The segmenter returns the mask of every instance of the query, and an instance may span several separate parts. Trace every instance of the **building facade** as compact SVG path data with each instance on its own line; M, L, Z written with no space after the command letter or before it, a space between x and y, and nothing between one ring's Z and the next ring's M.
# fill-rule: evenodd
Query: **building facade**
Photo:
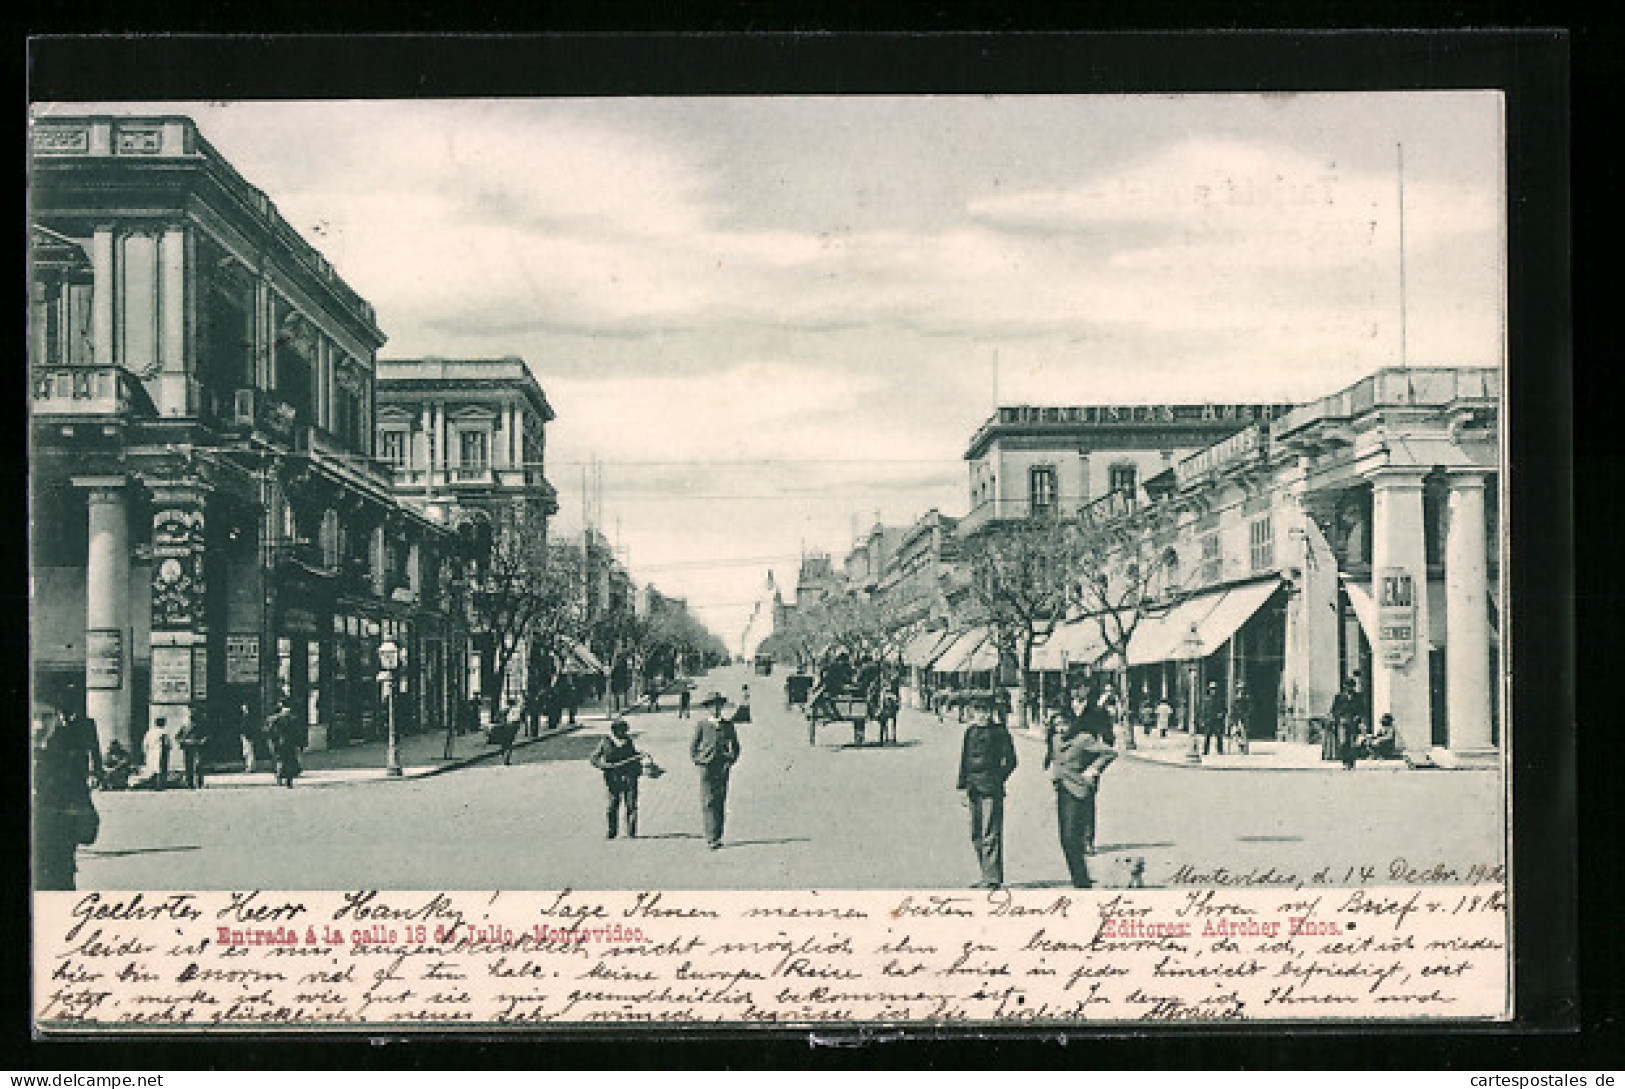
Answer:
M97 723L102 741L137 745L152 722L200 724L220 750L233 751L244 710L256 721L285 700L308 726L312 748L379 736L383 729L376 649L386 639L405 647L398 725L409 730L437 722L444 672L425 649L448 638L449 532L391 496L389 475L373 459L375 356L384 339L373 309L183 117L39 119L31 133L32 639L35 699L61 709L82 707Z
M1293 407L1285 404L1186 405L1001 406L975 433L964 454L968 472L968 506L958 531L967 538L1000 521L1055 514L1069 517L1107 493L1141 494L1144 480L1170 468L1176 461L1256 421L1269 419Z
M1499 372L1492 369L1385 369L1339 392L1255 423L1179 461L1150 481L1143 501L1099 501L1084 514L1085 531L1110 535L1115 565L1158 568L1120 661L1106 654L1112 640L1093 615L1060 627L1042 665L1055 669L1057 657L1124 670L1132 705L1167 697L1188 712L1210 680L1232 701L1239 686L1248 696L1251 736L1306 739L1346 679L1359 683L1368 719L1391 713L1403 751L1465 761L1491 756L1499 746Z
M521 536L533 546L538 564L549 557L548 524L558 509L557 492L545 476L546 426L556 414L525 361L513 356L493 359L451 359L435 357L378 361L374 444L379 462L389 471L392 492L401 502L478 547L502 532ZM473 622L468 642L444 649L459 679L457 697L496 695L492 635ZM515 654L504 679L510 696L524 692L535 655L528 646Z
M948 580L958 557L957 519L943 514L933 507L902 533L884 568L876 591L878 599L900 628L915 628L923 626L946 626L949 620Z

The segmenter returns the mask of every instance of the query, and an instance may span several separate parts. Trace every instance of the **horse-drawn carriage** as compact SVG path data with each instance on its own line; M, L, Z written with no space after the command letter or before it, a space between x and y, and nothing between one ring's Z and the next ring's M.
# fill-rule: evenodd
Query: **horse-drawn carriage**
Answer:
M833 693L815 690L810 697L806 712L808 723L808 746L816 745L817 730L820 725L845 722L853 726L853 745L861 747L866 744L867 723L873 719L879 728L879 744L897 743L896 726L899 702L895 693L884 691L875 696L854 693L847 691Z
M813 684L813 678L806 673L796 672L787 676L785 680L786 707L805 706Z

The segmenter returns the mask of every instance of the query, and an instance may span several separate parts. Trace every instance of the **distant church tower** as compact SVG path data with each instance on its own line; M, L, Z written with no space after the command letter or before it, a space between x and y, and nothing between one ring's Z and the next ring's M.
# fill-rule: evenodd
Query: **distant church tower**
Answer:
M773 634L776 618L782 606L782 598L777 587L773 573L770 569L766 575L765 584L762 590L756 597L751 612L741 636L739 654L746 659L753 658L762 642Z

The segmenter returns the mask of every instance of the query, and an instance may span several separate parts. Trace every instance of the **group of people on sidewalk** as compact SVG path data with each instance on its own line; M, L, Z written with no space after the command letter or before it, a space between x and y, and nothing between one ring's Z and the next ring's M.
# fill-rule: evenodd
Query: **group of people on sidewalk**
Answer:
M748 687L737 705L715 690L699 702L707 714L694 720L689 749L690 759L699 771L702 828L710 849L721 849L725 826L727 796L731 769L742 754L736 723L749 721ZM664 771L632 741L628 721L618 717L589 760L603 774L607 797L607 839L617 838L623 815L627 837L637 837L639 784L642 777L658 778Z
M1361 688L1359 673L1344 680L1331 705L1328 720L1322 732L1322 760L1340 760L1345 770L1352 770L1359 758L1394 759L1399 756L1397 733L1393 715L1384 713L1374 728L1368 729L1368 702Z
M1068 710L1052 712L1046 723L1044 768L1049 771L1056 802L1058 840L1074 888L1092 887L1087 858L1095 853L1096 804L1101 776L1115 759L1110 687L1095 680L1074 688ZM1004 885L1003 834L1005 787L1019 760L1006 721L1008 702L1003 693L997 691L976 700L962 742L957 788L964 793L970 816L970 835L980 868L980 879L973 888L998 888Z
M89 738L96 769L93 777L95 788L110 791L137 790L166 790L175 785L187 789L203 789L207 778L210 737L203 725L188 718L173 729L165 716L157 716L142 733L133 753L118 737L110 740L104 753L95 750L96 728L94 721L71 709L60 716ZM262 740L269 750L279 785L290 785L301 772L300 755L308 742L306 732L284 700L262 726L255 721L246 702L235 710L245 773L254 773L259 767L258 749Z

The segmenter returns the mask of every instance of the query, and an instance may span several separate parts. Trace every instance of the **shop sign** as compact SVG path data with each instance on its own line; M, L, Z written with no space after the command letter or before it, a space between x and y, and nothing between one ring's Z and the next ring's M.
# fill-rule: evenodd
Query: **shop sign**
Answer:
M317 630L315 615L307 609L296 607L284 608L283 615L282 631L300 634L315 634Z
M208 687L207 676L207 648L202 645L196 645L192 648L191 671L191 679L192 697L197 700L207 700Z
M86 634L86 687L92 689L122 689L123 633L120 629L87 629Z
M163 704L190 703L192 698L192 659L190 647L154 646L151 651L151 702Z
M226 670L225 683L230 684L258 684L260 679L260 640L258 635L228 634L226 638Z
M1384 568L1378 572L1376 581L1378 592L1378 629L1381 658L1384 664L1393 668L1402 668L1410 664L1415 654L1416 630L1416 608L1414 582L1410 573L1402 568Z

